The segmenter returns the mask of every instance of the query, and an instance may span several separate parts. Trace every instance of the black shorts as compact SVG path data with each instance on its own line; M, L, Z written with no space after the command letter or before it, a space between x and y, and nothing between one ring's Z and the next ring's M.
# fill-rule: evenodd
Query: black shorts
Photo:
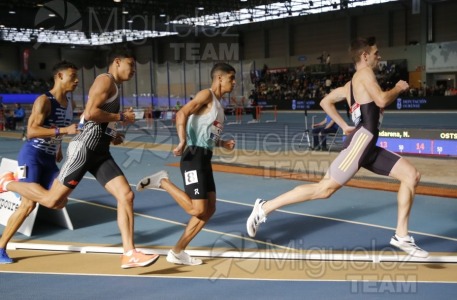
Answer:
M185 193L192 199L208 199L208 192L216 192L216 190L212 168L211 164L212 152L211 150L205 148L194 146L189 146L184 152L181 158L180 167L183 179Z
M71 189L74 189L79 183L87 171L93 175L102 186L105 186L109 181L118 176L124 176L122 171L115 162L109 151L101 152L96 152L85 147L81 141L73 141L69 143L67 151L67 158L61 169L58 179L62 184Z

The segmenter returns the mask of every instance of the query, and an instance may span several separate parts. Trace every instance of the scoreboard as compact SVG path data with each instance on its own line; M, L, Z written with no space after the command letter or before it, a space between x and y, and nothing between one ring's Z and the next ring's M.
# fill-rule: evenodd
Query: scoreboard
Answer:
M397 153L401 153L421 155L446 156L453 156L457 157L457 130L415 129L405 130L385 129L380 131L377 145L381 147Z

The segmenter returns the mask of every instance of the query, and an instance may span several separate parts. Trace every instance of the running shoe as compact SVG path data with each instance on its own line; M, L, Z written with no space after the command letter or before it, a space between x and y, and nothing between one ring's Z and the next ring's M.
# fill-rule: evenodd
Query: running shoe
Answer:
M266 201L259 198L255 201L255 203L253 209L248 219L246 224L248 235L251 237L255 237L257 231L261 223L266 221L266 215L263 210L262 205L267 202Z
M133 250L131 254L132 255L123 254L121 258L121 268L125 269L129 268L138 267L142 267L147 266L153 263L159 258L159 254L145 254L139 251L135 250Z
M13 259L10 258L7 253L5 249L1 248L0 249L0 264L9 264L13 263Z
M396 235L394 235L391 239L390 244L404 251L410 255L416 257L425 258L429 256L429 253L416 245L413 237L412 236L408 236L401 238Z
M182 251L178 254L177 254L172 250L170 250L167 255L166 260L171 263L177 264L188 265L200 265L203 263L201 259L191 257L191 256L184 251Z
M164 179L168 179L168 175L167 171L163 170L156 173L146 177L140 180L136 186L136 190L138 191L142 191L145 189L161 188L161 180Z
M0 193L7 192L6 185L8 183L16 180L13 172L6 172L0 175Z

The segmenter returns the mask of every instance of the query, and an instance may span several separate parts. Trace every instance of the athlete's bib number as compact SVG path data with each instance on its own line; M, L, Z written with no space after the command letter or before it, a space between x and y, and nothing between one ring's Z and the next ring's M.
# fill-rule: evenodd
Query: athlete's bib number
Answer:
M110 122L107 127L105 131L105 135L106 134L114 138L117 136L117 122Z
M354 123L356 127L360 122L361 120L361 113L360 104L356 103L353 106L352 104L351 111L352 120Z
M223 124L216 120L215 120L212 125L210 129L210 139L214 141L215 142L219 141L223 130Z

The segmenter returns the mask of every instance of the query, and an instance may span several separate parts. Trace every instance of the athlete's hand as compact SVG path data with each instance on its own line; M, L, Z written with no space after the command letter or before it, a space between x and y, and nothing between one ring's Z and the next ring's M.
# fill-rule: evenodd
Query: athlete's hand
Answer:
M400 89L401 91L402 92L407 91L409 89L409 85L406 81L400 80L399 80L396 85L396 87Z
M232 140L221 140L220 142L220 146L224 148L229 150L233 150L234 148L236 143L235 140L231 139Z
M61 199L57 202L55 204L52 208L55 209L61 209L65 207L68 201L68 198L63 198L65 199Z
M64 133L67 134L74 134L78 133L78 128L77 130L78 124L71 124L70 126L66 127L65 126L65 130Z
M355 130L355 127L353 126L348 126L350 125L346 126L343 130L344 135L348 135L349 134Z
M56 154L56 162L59 163L62 161L63 157L63 155L61 149L59 149Z
M174 156L181 156L185 148L186 143L179 143L178 145L173 151Z
M135 121L135 114L132 107L129 108L129 109L124 112L123 111L124 119L123 123L124 125L133 124Z
M113 146L114 145L118 145L123 143L125 136L124 134L117 132L116 135L117 136L112 139Z

